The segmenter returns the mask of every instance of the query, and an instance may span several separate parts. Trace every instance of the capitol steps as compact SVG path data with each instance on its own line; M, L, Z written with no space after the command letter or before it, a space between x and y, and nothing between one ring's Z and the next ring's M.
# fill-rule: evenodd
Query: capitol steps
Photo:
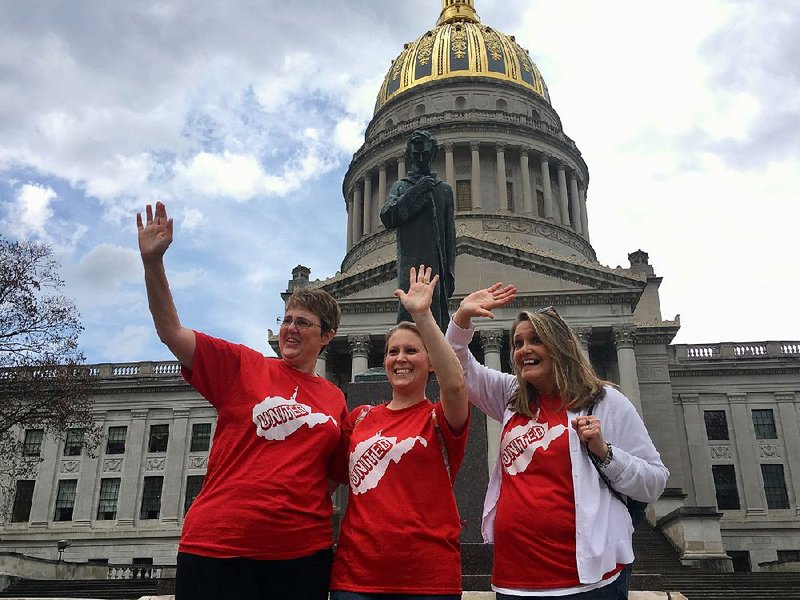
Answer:
M0 593L0 598L90 598L100 600L133 600L149 595L156 595L159 581L155 579L83 580L44 580L20 579Z

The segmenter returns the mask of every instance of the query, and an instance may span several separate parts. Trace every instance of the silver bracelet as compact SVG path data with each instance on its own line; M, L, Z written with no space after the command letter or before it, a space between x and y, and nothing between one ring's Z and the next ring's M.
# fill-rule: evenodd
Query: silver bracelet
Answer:
M607 455L605 459L601 461L598 461L597 466L602 469L604 469L608 467L613 457L613 452L611 444L605 441L607 449Z

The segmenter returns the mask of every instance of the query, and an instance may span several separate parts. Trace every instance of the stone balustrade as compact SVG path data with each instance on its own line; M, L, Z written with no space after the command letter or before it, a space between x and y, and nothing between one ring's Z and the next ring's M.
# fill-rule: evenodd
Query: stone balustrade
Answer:
M769 341L765 342L725 342L714 344L693 345L677 344L670 347L673 359L679 362L701 361L731 359L791 358L796 357L800 358L800 341Z
M180 375L180 363L177 361L166 361L156 362L147 361L135 363L111 363L92 365L89 366L89 372L92 377L107 379L110 378L126 378L143 376L154 377L169 377L173 378Z

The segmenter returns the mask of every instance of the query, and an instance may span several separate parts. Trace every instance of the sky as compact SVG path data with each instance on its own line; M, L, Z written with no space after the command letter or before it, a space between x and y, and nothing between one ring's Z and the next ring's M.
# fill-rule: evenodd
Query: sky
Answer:
M135 213L162 199L175 220L175 240L166 257L168 275L183 324L270 353L266 332L284 312L281 298L296 264L312 268L311 279L332 277L340 268L346 246L346 210L340 186L353 152L360 148L382 78L404 45L434 26L442 4L437 0L304 0L292 3L269 0L145 0L134 2L39 0L0 0L0 235L51 244L61 264L65 294L74 299L83 317L81 345L89 363L171 359L154 332L148 311L136 242ZM589 167L588 213L592 243L602 265L628 267L627 253L643 248L663 282L660 289L663 318L682 317L676 344L733 341L800 340L798 305L800 195L800 3L795 0L675 0L668 2L572 0L475 0L482 22L516 37L540 68L567 134L576 141Z

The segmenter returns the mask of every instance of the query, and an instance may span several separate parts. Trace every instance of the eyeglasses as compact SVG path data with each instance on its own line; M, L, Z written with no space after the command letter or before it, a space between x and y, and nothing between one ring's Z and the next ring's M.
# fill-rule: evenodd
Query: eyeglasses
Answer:
M293 317L287 315L281 320L279 317L277 320L280 324L281 327L287 327L287 328L293 324L295 325L297 329L302 330L308 329L312 327L318 327L322 328L322 325L308 320L302 317Z
M556 310L553 306L549 306L542 308L535 311L536 313L540 313L542 314L552 312L555 316L560 317L560 316Z

